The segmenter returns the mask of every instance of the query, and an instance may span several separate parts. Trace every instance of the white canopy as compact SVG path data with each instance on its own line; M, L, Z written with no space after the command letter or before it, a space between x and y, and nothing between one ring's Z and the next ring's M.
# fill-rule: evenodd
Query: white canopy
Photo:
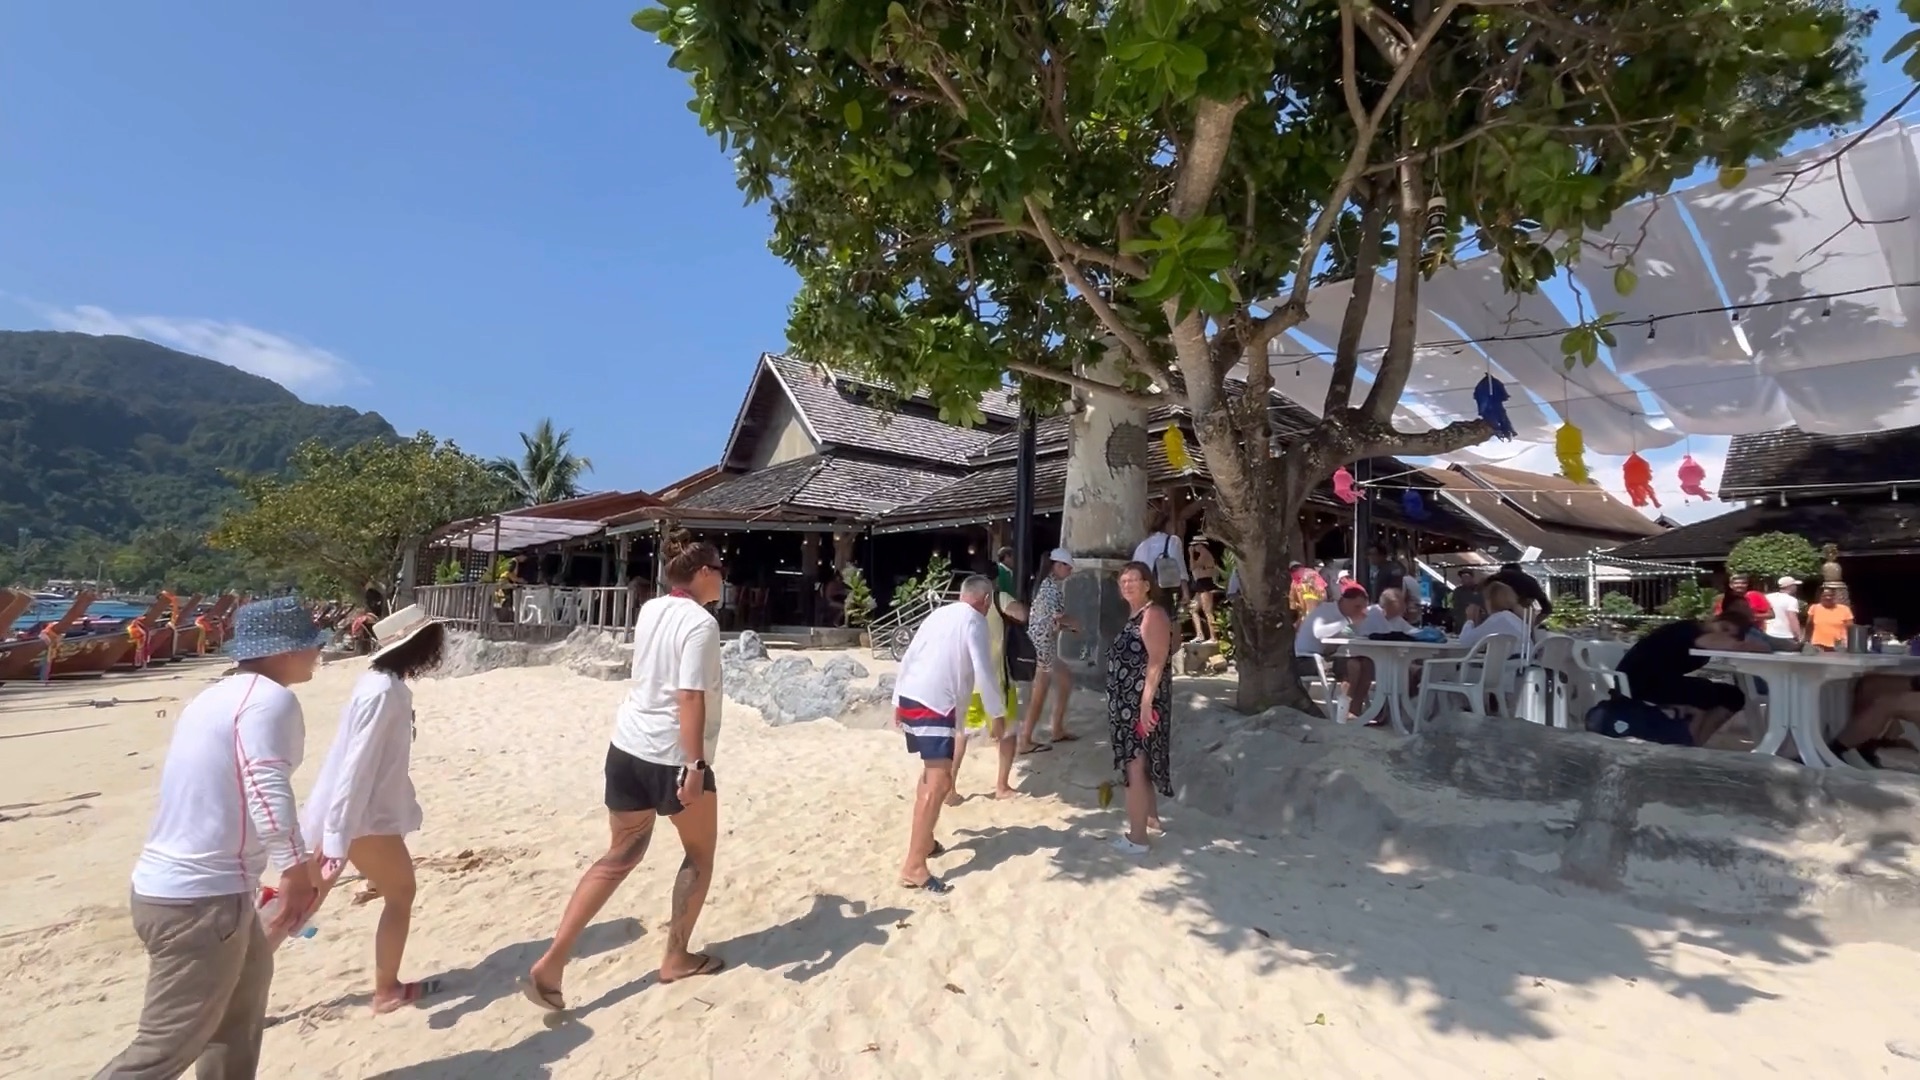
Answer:
M605 528L600 522L526 516L501 516L497 518L478 519L451 534L436 541L435 546L446 548L460 548L491 553L516 551L599 533Z
M1638 286L1626 297L1614 291L1609 259L1591 253L1554 292L1582 295L1588 315L1617 312L1616 344L1593 366L1565 366L1558 339L1572 324L1547 294L1504 293L1495 256L1481 256L1443 268L1423 285L1415 367L1395 419L1409 431L1476 415L1473 388L1488 373L1506 384L1517 444L1489 444L1470 453L1499 458L1552 438L1553 429L1569 420L1583 431L1590 452L1617 455L1669 446L1686 434L1731 435L1796 426L1815 433L1861 433L1920 425L1920 230L1920 130L1897 121L1874 132L1839 158L1794 178L1793 172L1834 155L1845 139L1755 169L1732 191L1713 183L1631 205L1605 230L1634 253ZM1272 346L1276 388L1316 412L1323 404L1331 368L1327 362L1352 286L1342 282L1312 292L1307 322ZM1364 371L1353 401L1363 400L1391 319L1391 282L1381 278L1362 339Z

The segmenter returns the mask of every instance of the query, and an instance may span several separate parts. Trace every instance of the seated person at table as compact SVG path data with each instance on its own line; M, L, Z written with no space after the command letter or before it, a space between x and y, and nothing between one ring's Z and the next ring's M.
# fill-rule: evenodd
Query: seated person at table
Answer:
M1617 671L1627 679L1629 693L1635 700L1679 711L1689 723L1692 746L1703 746L1734 715L1745 709L1744 693L1734 685L1693 675L1707 664L1709 659L1695 655L1695 650L1738 652L1771 652L1770 646L1746 639L1752 613L1742 605L1727 605L1719 616L1700 621L1684 620L1655 628L1633 645L1617 665Z
M1337 600L1322 602L1301 618L1296 632L1295 653L1295 674L1311 678L1318 674L1314 656L1327 656L1330 670L1335 680L1347 689L1351 709L1358 711L1364 707L1364 693L1372 685L1373 675L1371 661L1363 657L1335 657L1329 640L1355 636L1357 626L1366 616L1368 598L1365 589L1348 584Z
M1395 633L1412 635L1415 628L1405 617L1403 594L1400 590L1391 588L1380 592L1378 603L1367 608L1366 613L1356 629L1358 635L1366 637Z
M1882 768L1877 751L1889 747L1914 748L1903 736L1901 721L1920 723L1920 677L1893 675L1865 675L1856 680L1852 702L1852 713L1847 725L1828 745L1837 756L1855 750L1867 764L1875 768Z
M1510 636L1515 639L1515 649L1530 636L1530 630L1520 614L1521 601L1514 588L1497 578L1489 581L1483 589L1483 602L1487 610L1486 617L1463 627L1457 643L1466 647L1472 647L1485 637L1498 634Z
M1537 608L1539 617L1543 619L1551 615L1553 607L1543 588L1536 579L1524 572L1518 563L1506 563L1494 574L1483 585L1503 584L1512 589L1518 600L1516 608L1522 605L1531 605Z

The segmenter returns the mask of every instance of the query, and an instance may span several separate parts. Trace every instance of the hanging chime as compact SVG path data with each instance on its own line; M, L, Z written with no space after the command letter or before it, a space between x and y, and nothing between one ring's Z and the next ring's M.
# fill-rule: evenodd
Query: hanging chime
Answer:
M1623 477L1626 490L1633 506L1637 508L1650 504L1657 509L1661 506L1653 487L1651 465L1635 451L1629 455L1623 464Z
M1703 487L1706 476L1704 468L1689 454L1684 456L1677 470L1681 491L1686 495L1710 501L1714 496Z
M1177 426L1168 428L1163 436L1163 447L1168 463L1174 470L1183 472L1191 470L1193 463L1181 431Z
M1555 443L1556 455L1561 467L1561 475L1578 484L1589 483L1590 475L1584 457L1584 439L1582 431L1570 422L1566 422L1556 431Z
M1515 438L1515 430L1505 410L1505 403L1508 399L1508 392L1501 381L1488 374L1475 386L1474 395L1478 417L1492 426L1494 436L1504 440Z
M1331 477L1335 496L1348 505L1358 503L1359 495L1355 487L1353 475L1344 466L1340 466L1334 472Z
M1428 514L1425 502L1418 489L1410 487L1403 494L1401 501L1403 512L1410 521L1422 522L1428 520Z

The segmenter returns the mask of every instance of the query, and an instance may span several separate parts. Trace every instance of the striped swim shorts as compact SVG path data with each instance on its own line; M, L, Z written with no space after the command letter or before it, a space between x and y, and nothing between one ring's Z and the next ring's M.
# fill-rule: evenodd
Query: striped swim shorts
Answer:
M904 734L908 752L919 756L926 762L951 761L955 755L955 715L952 711L941 713L903 696L896 704L896 723Z

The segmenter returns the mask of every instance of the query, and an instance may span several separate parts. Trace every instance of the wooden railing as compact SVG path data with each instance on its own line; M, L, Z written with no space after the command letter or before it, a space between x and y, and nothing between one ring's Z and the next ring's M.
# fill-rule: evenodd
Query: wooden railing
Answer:
M558 639L583 626L608 631L623 639L631 633L635 611L631 591L625 587L568 588L564 587L471 583L416 587L416 601L429 615L453 626L494 639Z

